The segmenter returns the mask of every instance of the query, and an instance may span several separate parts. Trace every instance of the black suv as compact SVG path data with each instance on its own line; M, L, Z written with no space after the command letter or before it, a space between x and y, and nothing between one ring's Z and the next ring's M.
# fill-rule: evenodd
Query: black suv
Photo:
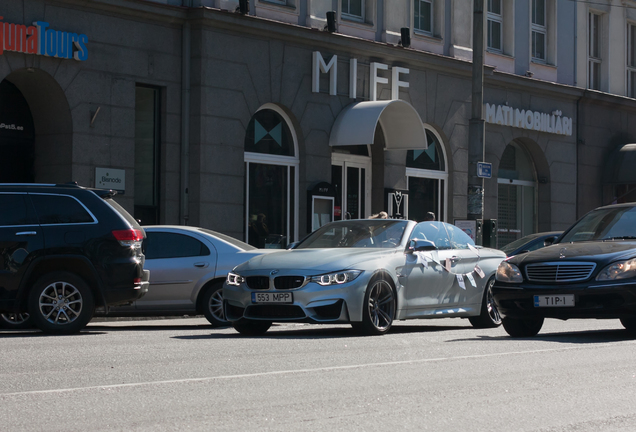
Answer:
M131 215L112 199L115 191L84 188L75 184L53 185L25 184L0 184L0 309L5 321L28 314L28 323L33 324L45 332L55 334L68 334L77 332L88 324L97 308L130 303L144 295L148 291L149 271L143 270L144 260L142 245L145 233Z

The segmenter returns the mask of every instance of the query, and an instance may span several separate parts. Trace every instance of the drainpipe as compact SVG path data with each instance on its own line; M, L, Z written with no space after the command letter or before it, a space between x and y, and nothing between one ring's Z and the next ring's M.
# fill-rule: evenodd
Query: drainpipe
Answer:
M190 78L191 56L191 35L190 22L186 21L183 26L182 35L182 83L181 94L182 98L181 115L181 166L180 223L187 226L189 217L189 158L190 100Z

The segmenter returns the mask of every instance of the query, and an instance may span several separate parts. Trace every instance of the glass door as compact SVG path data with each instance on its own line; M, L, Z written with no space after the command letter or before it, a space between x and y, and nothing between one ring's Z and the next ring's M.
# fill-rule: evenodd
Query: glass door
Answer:
M334 157L332 164L332 184L336 190L336 199L334 213L334 220L351 219L361 219L370 216L370 200L371 178L370 158L365 158L369 160L338 160Z

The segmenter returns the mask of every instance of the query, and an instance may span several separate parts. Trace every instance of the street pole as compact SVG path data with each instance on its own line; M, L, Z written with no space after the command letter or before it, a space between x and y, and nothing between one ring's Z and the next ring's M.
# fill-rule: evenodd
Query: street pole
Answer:
M484 30L484 0L474 0L473 21L473 57L472 80L472 114L469 123L469 153L467 206L468 220L483 219L484 209L484 179L477 176L477 163L485 160L485 122L483 118L483 110Z

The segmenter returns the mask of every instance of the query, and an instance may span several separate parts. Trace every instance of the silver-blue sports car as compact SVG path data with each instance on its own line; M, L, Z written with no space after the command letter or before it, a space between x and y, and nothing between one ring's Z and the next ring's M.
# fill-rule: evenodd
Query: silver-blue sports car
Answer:
M240 334L257 335L266 332L274 322L349 323L363 334L385 334L396 320L451 317L468 318L474 327L497 327L501 322L490 292L496 269L506 255L500 251L476 246L469 236L455 226L441 222L420 222L386 219L366 219L332 222L316 230L293 249L257 256L236 267L229 273L223 289L225 316Z

